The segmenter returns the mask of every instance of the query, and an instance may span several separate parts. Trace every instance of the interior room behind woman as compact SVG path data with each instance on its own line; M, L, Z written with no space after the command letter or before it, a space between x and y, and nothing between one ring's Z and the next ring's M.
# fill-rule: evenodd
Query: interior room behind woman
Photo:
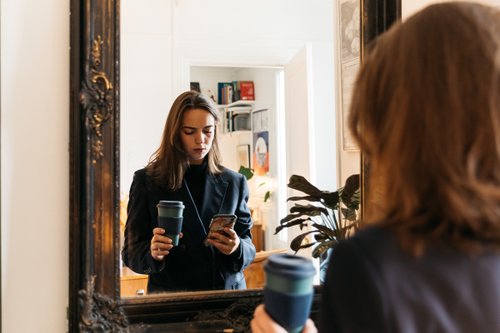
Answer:
M218 148L217 133L218 112L212 101L198 92L190 91L183 93L176 98L168 114L160 145L145 168L135 172L130 191L127 211L128 215L126 225L122 253L123 263L139 274L148 274L148 293L167 291L185 291L247 288L242 270L253 261L256 251L252 242L250 230L252 226L250 211L247 205L249 190L244 176L223 166ZM182 231L178 246L173 246L172 241L158 225L156 204L161 200L182 201L184 205ZM211 219L215 214L234 214L237 218L234 228L224 228L224 232L216 233L204 244Z

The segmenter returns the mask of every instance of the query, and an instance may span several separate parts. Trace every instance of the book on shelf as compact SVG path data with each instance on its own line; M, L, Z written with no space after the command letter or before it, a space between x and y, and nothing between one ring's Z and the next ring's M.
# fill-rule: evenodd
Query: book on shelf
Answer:
M228 104L232 102L233 100L233 87L231 82L218 82L218 104Z
M253 81L234 81L230 82L218 82L218 104L229 104L236 101L243 100L250 101L254 101L255 99L254 85Z
M239 99L242 100L255 100L254 84L253 81L240 81L239 88Z

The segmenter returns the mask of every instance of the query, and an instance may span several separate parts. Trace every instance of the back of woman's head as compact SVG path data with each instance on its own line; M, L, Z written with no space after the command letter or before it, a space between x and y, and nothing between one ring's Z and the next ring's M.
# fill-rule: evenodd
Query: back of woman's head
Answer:
M195 91L186 91L178 96L173 103L168 115L164 128L160 146L153 155L150 162L147 167L148 172L155 180L158 184L171 190L175 190L181 187L183 178L188 165L188 156L184 150L180 135L183 124L183 116L187 111L195 109L201 109L207 111L213 116L216 123L218 122L219 118L217 109L215 105L209 98L202 94ZM208 167L208 171L215 174L221 172L221 158L218 146L218 141L217 130L215 130L212 146L207 157Z
M350 122L351 130L371 164L374 176L383 178L384 204L374 216L377 220L383 220L395 230L406 245L418 253L426 239L436 239L470 251L487 246L500 247L500 12L492 8L477 4L455 2L429 6L403 23L398 23L378 39L366 56L354 89Z

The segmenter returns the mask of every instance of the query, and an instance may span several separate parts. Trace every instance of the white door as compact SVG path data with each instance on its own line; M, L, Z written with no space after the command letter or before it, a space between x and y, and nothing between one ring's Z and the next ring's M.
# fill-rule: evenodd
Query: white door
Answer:
M309 180L314 179L312 164L314 163L313 148L312 124L311 109L312 97L311 76L310 47L306 46L299 51L285 67L284 73L285 97L285 108L284 108L286 148L286 176L284 180L285 196L302 195L302 193L290 190L286 186L291 175L295 174L303 176ZM287 235L286 240L286 245L288 248L292 239L308 230L297 227L292 227L282 231L280 239L284 239L283 235ZM297 254L304 256L310 256L310 250L306 249L301 251ZM287 214L289 208L292 204L288 203L286 209Z

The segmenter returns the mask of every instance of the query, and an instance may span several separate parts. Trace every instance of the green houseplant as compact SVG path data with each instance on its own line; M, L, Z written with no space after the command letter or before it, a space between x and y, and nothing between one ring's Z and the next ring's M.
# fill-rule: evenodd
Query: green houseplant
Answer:
M238 172L243 175L244 175L247 180L250 180L254 175L254 170L250 168L246 167L242 165L239 170ZM266 202L270 199L271 195L271 191L266 191L264 195L264 197L263 201ZM261 186L265 184L266 183L262 183L258 185Z
M290 213L280 221L280 225L275 230L275 234L286 228L298 227L302 230L309 225L312 227L297 236L291 241L290 248L296 252L302 249L314 246L312 253L313 257L320 258L339 241L348 237L359 225L358 214L360 203L360 178L358 173L347 178L344 186L333 192L320 190L309 182L304 177L296 175L291 176L287 187L307 194L303 196L291 196L287 200L295 203L290 209ZM307 204L299 204L304 201L310 202ZM309 241L310 238L314 241Z

